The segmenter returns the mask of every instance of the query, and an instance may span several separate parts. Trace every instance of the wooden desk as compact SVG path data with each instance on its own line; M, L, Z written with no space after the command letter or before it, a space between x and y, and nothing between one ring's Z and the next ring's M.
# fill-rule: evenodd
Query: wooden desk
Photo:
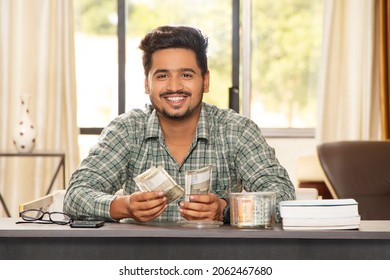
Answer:
M198 259L241 259L302 259L306 260L315 259L390 259L390 221L362 221L360 230L324 231L283 231L278 224L273 230L242 230L226 225L219 228L209 229L195 229L180 227L173 223L139 225L135 224L107 223L102 228L94 229L73 229L68 226L28 224L15 224L16 218L0 218L0 259L88 259L92 260L139 259L181 259L185 260Z

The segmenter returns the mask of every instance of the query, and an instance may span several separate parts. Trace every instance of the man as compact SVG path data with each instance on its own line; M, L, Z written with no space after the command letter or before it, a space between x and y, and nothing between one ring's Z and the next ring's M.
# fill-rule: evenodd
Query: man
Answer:
M275 191L277 204L283 200L295 199L295 191L286 171L278 162L272 148L268 146L256 124L231 110L223 110L202 102L203 94L209 91L210 75L207 63L207 54L208 40L200 31L194 28L182 26L162 26L147 34L141 42L140 48L143 52L143 63L145 74L145 90L153 104L144 111L136 109L119 116L104 129L97 143L72 176L64 201L64 211L78 219L92 219L119 220L123 218L131 218L139 222L155 220L175 221L182 220L213 220L222 221L228 219L227 206L229 192L241 192L241 186L247 191ZM185 171L200 169L208 165L212 166L211 190L209 194L191 195L190 200L168 203L163 192L140 192L133 178L154 166L162 166L180 186L185 186ZM123 187L124 196L114 194Z

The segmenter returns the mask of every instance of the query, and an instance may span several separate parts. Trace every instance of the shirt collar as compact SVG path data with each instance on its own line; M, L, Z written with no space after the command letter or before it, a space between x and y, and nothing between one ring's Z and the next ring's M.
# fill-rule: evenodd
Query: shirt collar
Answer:
M198 140L199 139L202 138L208 140L209 138L209 124L207 118L206 104L202 103L202 107L196 131Z
M158 138L163 135L162 134L161 128L159 124L159 120L156 112L151 105L149 105L150 107L146 109L149 110L150 114L147 124L146 128L145 139L154 138ZM206 105L203 102L202 105L200 116L197 127L196 131L197 139L204 139L208 140L209 138L209 125L207 119Z
M146 126L145 139L154 138L159 138L160 135L162 135L161 129L159 123L158 117L156 111L152 106L153 105L148 105L147 110L147 111L150 115L149 116L148 121Z

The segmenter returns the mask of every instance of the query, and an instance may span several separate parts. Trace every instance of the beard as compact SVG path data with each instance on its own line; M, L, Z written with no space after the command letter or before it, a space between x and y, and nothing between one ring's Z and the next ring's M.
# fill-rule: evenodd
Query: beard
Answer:
M153 98L150 98L151 103L154 108L159 114L165 118L170 120L177 121L184 120L188 118L196 111L201 107L203 96L203 92L202 92L199 99L196 103L197 104L190 104L190 106L183 112L178 111L180 108L180 106L173 106L173 113L172 110L166 109L162 106L158 107ZM164 98L164 96L176 94L184 95L188 97L192 96L193 95L189 92L183 91L180 91L176 92L164 92L160 94L159 98Z

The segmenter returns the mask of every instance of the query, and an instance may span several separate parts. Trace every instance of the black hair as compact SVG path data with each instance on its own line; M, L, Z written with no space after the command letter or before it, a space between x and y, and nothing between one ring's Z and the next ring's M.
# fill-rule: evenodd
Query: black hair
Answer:
M139 47L143 52L143 66L145 75L147 76L150 70L152 63L152 54L156 51L171 48L182 48L194 51L198 65L201 70L202 75L205 75L208 69L207 57L208 39L199 29L187 26L160 26L146 35L142 40Z

